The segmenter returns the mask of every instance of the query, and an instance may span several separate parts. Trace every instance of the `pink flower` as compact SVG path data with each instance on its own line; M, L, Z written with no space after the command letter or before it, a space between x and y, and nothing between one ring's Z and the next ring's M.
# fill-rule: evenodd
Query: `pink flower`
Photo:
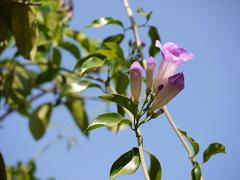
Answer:
M160 66L158 70L157 76L154 82L154 90L156 94L158 93L158 89L160 85L166 85L168 78L174 74L178 66L183 63L193 58L193 54L192 53L188 53L185 49L180 47L176 44L171 42L165 43L167 44L162 45L158 39L155 44L155 46L161 49L162 59Z
M131 91L132 97L134 102L138 102L139 97L141 92L142 82L142 72L143 68L142 67L139 63L140 62L136 61L131 65L130 70L130 81Z
M154 75L155 68L156 66L156 62L154 58L153 57L149 57L147 61L146 75L146 79L147 91L150 91L152 87Z
M152 111L154 111L158 109L163 107L165 105L177 95L180 91L184 89L184 77L183 73L178 73L168 78L167 84L163 87L163 85L159 87L163 89L160 89L159 92L155 98L150 109Z

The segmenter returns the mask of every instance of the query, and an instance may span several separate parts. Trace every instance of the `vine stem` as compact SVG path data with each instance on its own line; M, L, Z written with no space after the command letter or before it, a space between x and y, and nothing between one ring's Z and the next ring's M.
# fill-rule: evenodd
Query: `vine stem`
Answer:
M185 139L178 129L175 123L166 106L165 107L164 105L163 110L170 124L175 132L182 143L188 154L189 158L192 161L190 162L195 162L194 154L192 152L190 148L186 142ZM203 178L201 175L201 180L203 180Z
M123 0L123 4L124 6L128 16L131 22L132 28L136 43L138 51L143 60L144 58L141 46L141 42L138 31L138 26L135 21L131 7L128 0ZM143 140L139 126L135 131L138 142L138 146L140 158L140 161L143 169L144 175L146 180L150 180L149 174L148 173L146 164L144 156L143 145Z

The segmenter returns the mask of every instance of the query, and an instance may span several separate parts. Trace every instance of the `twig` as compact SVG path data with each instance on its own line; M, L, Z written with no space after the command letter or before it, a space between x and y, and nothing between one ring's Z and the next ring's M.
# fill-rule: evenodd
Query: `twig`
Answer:
M192 163L195 162L194 154L192 152L190 148L186 142L184 137L183 136L179 131L175 123L166 106L165 107L164 105L163 110L167 118L173 129L179 138L187 152L190 160L191 160ZM201 180L203 180L203 178L201 175Z
M41 97L47 93L52 92L56 91L55 90L55 87L54 87L47 89L43 89L42 92L41 92L38 94L34 96L27 101L28 104L30 104L35 100ZM0 122L4 120L7 116L16 111L27 102L25 100L22 104L21 102L17 108L14 108L16 109L10 107L4 114L0 116Z

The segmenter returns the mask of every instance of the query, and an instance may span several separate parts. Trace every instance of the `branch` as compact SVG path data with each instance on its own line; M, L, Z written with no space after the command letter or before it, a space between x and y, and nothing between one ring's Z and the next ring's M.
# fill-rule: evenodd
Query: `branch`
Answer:
M38 94L34 96L27 101L28 104L30 104L37 99L50 92L54 92L56 88L54 87L47 89L43 89L41 90L43 91ZM22 103L20 103L18 107L14 109L14 108L9 107L9 109L4 114L0 116L0 122L4 120L7 116L20 109L26 102L25 101Z
M135 21L132 10L128 1L129 0L123 0L123 3L128 16L131 22L132 28L134 35L138 51L140 56L141 56L142 60L144 60L144 56L142 51L141 42L138 32L138 26ZM140 128L137 128L135 132L138 140L138 147L139 151L140 159L144 174L146 180L150 180L149 173L148 175L147 167L145 161L143 148L142 137L141 133Z

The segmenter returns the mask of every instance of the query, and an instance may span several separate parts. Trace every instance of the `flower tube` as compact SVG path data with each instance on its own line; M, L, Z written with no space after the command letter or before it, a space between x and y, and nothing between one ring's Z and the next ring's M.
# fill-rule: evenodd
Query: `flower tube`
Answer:
M165 105L177 95L180 91L184 89L184 77L183 73L179 73L174 75L169 78L167 83L159 92L155 98L150 109L152 111L154 111L158 109L163 107Z
M148 92L151 90L153 82L155 68L156 66L156 62L154 58L152 57L150 57L147 61L146 75L146 79L147 91Z
M163 85L163 86L167 84L168 78L174 74L178 66L183 63L193 58L193 54L192 53L188 53L185 49L180 47L176 44L171 42L169 42L163 45L157 40L155 44L155 46L161 49L162 59L160 66L158 70L157 76L154 82L154 90L157 95L159 91L158 90L159 86Z

